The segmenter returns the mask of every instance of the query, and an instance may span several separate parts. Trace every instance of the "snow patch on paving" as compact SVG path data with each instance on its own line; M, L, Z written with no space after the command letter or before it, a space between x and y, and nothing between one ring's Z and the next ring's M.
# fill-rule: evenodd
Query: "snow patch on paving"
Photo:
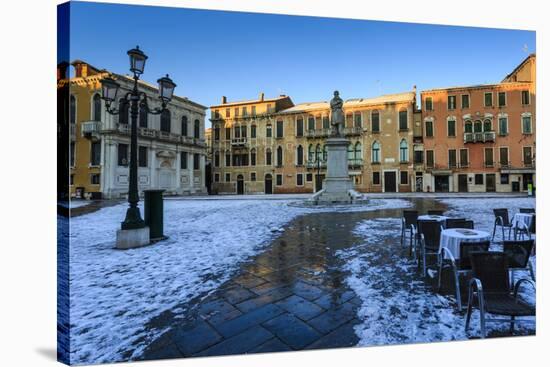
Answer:
M148 331L144 326L150 320L167 310L184 313L186 309L174 308L197 297L203 297L227 280L238 270L240 263L257 254L284 230L284 226L299 215L322 212L367 211L410 207L410 201L398 199L374 199L367 204L341 207L308 208L291 205L295 201L267 200L209 200L165 200L165 233L169 239L149 247L122 251L113 249L117 230L126 212L127 204L104 208L96 212L70 219L70 291L71 313L71 364L111 362L138 357L149 343L161 334L163 330ZM131 348L130 356L124 354Z

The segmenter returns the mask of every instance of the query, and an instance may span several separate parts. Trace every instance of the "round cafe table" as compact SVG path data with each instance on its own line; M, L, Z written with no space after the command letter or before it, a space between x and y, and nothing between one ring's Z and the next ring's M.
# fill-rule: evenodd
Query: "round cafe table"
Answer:
M473 242L486 241L491 239L490 233L484 231L469 229L455 228L450 229L446 229L441 232L440 241L440 250L443 248L447 248L448 250L453 256L457 260L460 256L460 242Z

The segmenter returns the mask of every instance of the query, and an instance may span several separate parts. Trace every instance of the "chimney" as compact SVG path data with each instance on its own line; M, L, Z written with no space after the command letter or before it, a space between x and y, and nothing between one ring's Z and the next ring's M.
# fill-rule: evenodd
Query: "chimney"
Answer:
M262 101L264 101L264 94L262 91L259 96L259 100Z
M227 97L226 96L222 96L222 104L226 104L227 102Z

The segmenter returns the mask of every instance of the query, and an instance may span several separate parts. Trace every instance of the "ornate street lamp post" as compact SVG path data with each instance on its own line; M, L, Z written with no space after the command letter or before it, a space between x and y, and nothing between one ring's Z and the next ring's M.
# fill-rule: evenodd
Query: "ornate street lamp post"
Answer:
M127 230L140 229L145 227L145 223L142 218L138 206L139 198L137 174L138 161L137 130L137 121L139 112L157 115L161 113L165 110L167 104L172 98L176 84L167 76L158 79L159 88L159 97L162 107L151 109L148 105L148 98L146 94L138 90L138 84L140 76L144 71L145 63L148 57L137 47L128 51L130 62L130 70L133 74L134 81L132 90L124 95L123 100L130 103L131 131L129 175L129 184L128 199L129 207L127 210L125 219L121 224L121 230ZM111 105L116 99L120 85L114 79L107 77L102 80L102 97L105 102L107 112L112 115L117 115L121 113L120 109L112 108Z

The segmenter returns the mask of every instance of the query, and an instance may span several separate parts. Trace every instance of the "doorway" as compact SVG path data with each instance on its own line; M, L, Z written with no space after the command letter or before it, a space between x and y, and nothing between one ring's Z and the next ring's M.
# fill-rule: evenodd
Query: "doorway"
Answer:
M244 179L243 175L239 174L237 177L237 194L239 195L243 195L244 193Z
M264 182L264 190L265 194L271 194L273 193L272 184L272 175L270 174L266 174Z
M415 185L415 191L418 192L422 192L423 190L423 176L422 172L416 172Z
M468 178L467 174L459 174L458 177L458 191L461 192L468 192Z
M384 192L397 192L396 177L396 172L392 171L388 172L384 172Z
M523 184L523 190L526 191L528 190L528 186L529 184L533 184L533 174L531 173L526 173L525 175L524 173L522 178Z
M436 175L435 177L434 175L435 183L435 192L449 192L449 176L445 175Z
M494 174L486 174L486 192L495 192L496 190L496 175Z

